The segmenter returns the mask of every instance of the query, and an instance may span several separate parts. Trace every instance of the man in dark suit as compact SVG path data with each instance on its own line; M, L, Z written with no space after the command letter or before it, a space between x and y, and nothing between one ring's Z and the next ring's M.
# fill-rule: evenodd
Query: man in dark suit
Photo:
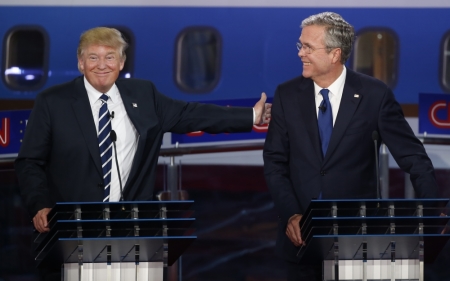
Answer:
M399 166L406 172L410 173L417 197L436 198L438 194L433 165L426 153L422 144L415 136L404 117L400 106L395 99L391 90L383 83L373 78L347 69L344 65L350 55L354 39L354 29L338 14L327 12L311 16L302 22L302 33L297 44L298 54L303 64L303 75L278 86L273 101L272 116L264 149L264 168L266 180L279 214L279 227L276 250L279 255L287 261L288 280L321 280L321 265L308 266L299 264L296 255L299 246L303 243L299 222L304 212L313 198L333 199L348 198L377 198L377 190L373 135L379 135L378 146L382 141L386 144Z
M48 232L47 215L56 202L85 201L118 201L122 198L126 200L152 200L158 156L164 132L186 133L199 130L211 133L250 131L254 123L260 123L265 112L265 93L254 108L236 108L185 102L171 99L159 93L152 82L135 79L118 79L119 71L124 67L126 43L117 29L100 27L89 30L82 34L77 52L78 58L78 67L83 76L72 81L46 90L38 95L26 128L25 136L19 154L15 163L22 197L32 217L35 228L40 232ZM117 153L121 173L117 173L116 163L112 159L112 147L109 130L115 130L117 137Z

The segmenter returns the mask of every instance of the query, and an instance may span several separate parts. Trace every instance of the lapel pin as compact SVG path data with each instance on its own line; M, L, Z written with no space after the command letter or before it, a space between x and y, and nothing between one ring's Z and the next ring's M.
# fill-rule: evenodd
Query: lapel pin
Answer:
M132 103L132 106L136 108L138 107L137 104L138 103Z
M359 94L354 94L355 99L356 98L359 98Z

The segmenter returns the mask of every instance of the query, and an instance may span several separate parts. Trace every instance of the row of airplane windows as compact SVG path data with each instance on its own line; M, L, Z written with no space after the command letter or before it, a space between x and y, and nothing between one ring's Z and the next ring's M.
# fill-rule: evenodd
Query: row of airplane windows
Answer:
M34 26L19 27L10 29L4 37L3 61L2 66L3 79L8 88L15 91L31 91L41 89L51 74L49 67L49 36L43 28ZM196 27L194 28L187 28L180 33L177 39L176 66L176 84L183 92L208 92L212 90L219 80L221 51L221 37L216 29L208 27ZM129 29L115 27L120 30L125 40L132 46L126 50L127 59L119 77L128 78L133 77L134 51L134 36Z
M175 42L175 84L183 91L189 93L206 93L212 91L216 86L220 78L222 39L220 33L213 27L189 27L180 32ZM9 30L5 36L2 67L3 79L8 88L15 91L29 91L38 90L43 87L47 79L52 74L49 70L49 37L46 31L40 27L34 26L21 26ZM396 86L398 74L399 41L394 31L384 28L359 31L350 64L354 70L373 76L383 81L392 88ZM445 92L450 91L450 33L446 33L443 38L441 47L442 57L440 66L441 86ZM126 50L127 59L120 76L126 78L133 77L134 50L132 46ZM132 32L125 28L115 27L121 31L125 39L133 46L134 36Z

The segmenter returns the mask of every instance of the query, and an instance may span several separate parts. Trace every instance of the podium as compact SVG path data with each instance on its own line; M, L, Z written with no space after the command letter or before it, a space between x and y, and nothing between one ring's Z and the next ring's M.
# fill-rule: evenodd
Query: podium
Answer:
M450 231L445 231L450 219L447 212L443 209L450 199L403 199L393 200L363 199L361 200L313 200L300 221L300 226L305 245L301 246L297 254L299 261L305 263L309 262L318 263L323 262L323 274L324 280L420 280L424 280L424 263L432 262L450 237Z
M195 220L192 216L194 212L190 208L194 201L133 201L131 202L83 202L57 203L48 215L50 229L48 233L38 234L34 241L34 247L35 258L38 267L54 268L60 266L63 279L68 281L81 280L164 280L168 266L172 265L185 250L196 238L191 227Z

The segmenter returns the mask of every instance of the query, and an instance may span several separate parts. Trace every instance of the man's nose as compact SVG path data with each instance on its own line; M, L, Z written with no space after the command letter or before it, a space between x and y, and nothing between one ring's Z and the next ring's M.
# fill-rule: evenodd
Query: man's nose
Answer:
M300 48L298 51L298 56L301 57L305 56L306 52L305 52L304 48Z
M98 60L97 67L100 68L105 68L106 66L106 60L101 58Z

